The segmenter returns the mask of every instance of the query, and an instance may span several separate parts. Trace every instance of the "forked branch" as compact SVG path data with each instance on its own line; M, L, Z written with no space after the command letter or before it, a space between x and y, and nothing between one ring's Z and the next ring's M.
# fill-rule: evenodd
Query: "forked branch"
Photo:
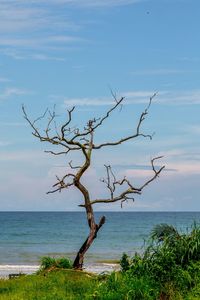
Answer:
M91 200L89 191L85 185L81 182L83 176L90 166L92 157L92 151L98 149L108 146L115 146L138 137L152 138L152 135L148 134L144 134L141 130L142 125L149 111L152 101L156 94L151 97L145 110L142 112L136 125L135 132L121 138L115 141L110 141L95 145L94 142L94 136L98 128L104 125L104 123L117 108L122 106L125 97L122 97L118 100L115 94L111 92L114 99L114 103L110 109L101 117L88 120L83 128L78 128L72 124L73 114L75 107L73 107L67 111L67 119L61 126L57 126L55 122L56 115L54 109L52 113L47 109L42 116L32 121L27 114L24 106L22 106L24 117L31 127L32 129L32 134L42 142L46 142L56 147L56 151L50 150L44 151L56 156L69 154L72 151L78 151L82 157L80 165L72 164L72 161L68 162L70 169L68 168L65 175L61 177L56 176L56 182L48 193L60 192L73 186L77 188L81 193L84 201L81 206L85 208L89 230L89 234L85 241L79 250L74 261L73 265L75 269L82 269L84 257L85 254L96 237L99 230L105 222L105 218L103 215L98 223L96 222L92 204L101 203L106 203L121 202L121 206L125 200L134 200L134 194L141 194L143 189L149 184L156 179L164 168L164 166L160 167L155 166L154 162L162 157L156 157L151 160L151 165L153 174L144 184L138 187L134 186L131 181L125 177L120 180L117 179L110 165L105 165L106 171L106 178L102 180L109 192L109 197L105 199L101 199ZM41 131L37 124L44 120L46 121L46 127Z
M76 107L73 107L67 111L67 120L58 130L56 126L53 131L52 128L53 123L56 116L55 111L51 112L47 109L40 117L32 121L28 117L24 106L22 106L24 117L30 125L33 130L33 135L43 141L50 143L50 144L63 147L61 151L55 151L49 150L44 152L56 155L60 155L67 154L71 151L75 151L79 150L83 154L85 159L82 165L78 166L72 165L72 161L68 162L71 169L78 169L75 174L68 173L60 179L57 176L57 181L53 188L55 188L47 193L53 193L69 187L75 185L84 195L85 191L89 194L87 190L80 182L82 176L90 165L91 153L93 149L99 149L106 146L115 146L123 143L127 141L141 136L151 138L153 136L149 134L145 134L141 132L141 127L148 113L156 93L153 94L144 110L140 116L137 124L135 133L112 142L107 142L96 145L93 142L93 137L97 128L101 126L114 110L122 104L125 98L123 96L118 100L115 94L111 90L111 93L115 101L114 105L107 111L103 117L90 119L82 131L78 128L71 126L72 119L72 115ZM120 201L125 201L128 199L134 200L134 194L140 194L144 188L158 177L164 166L157 169L153 163L162 157L156 157L151 160L151 165L153 173L153 176L145 182L142 186L138 187L133 186L131 182L125 177L121 180L117 180L110 165L105 165L107 177L102 180L106 185L111 197L107 199L98 199L88 202L86 203L90 205L97 203L108 203ZM46 129L41 132L37 127L38 122L44 119L48 114L48 119ZM119 188L125 190L117 195L116 195ZM73 177L73 181L65 182L69 177ZM54 132L57 134L50 135Z
M92 200L90 204L103 203L111 203L121 201L121 205L124 201L129 200L133 200L134 202L134 195L137 194L141 194L143 189L149 184L156 179L165 167L164 165L160 167L156 167L154 163L157 160L162 158L162 156L154 157L151 161L151 165L153 173L153 174L145 183L138 187L134 186L125 176L122 180L116 180L116 177L113 172L111 166L107 165L105 165L106 171L106 178L102 179L101 181L106 184L107 189L109 190L110 196L109 198ZM124 190L117 194L117 187L125 188L124 189ZM83 206L85 205L81 205L79 206Z
M61 180L57 175L56 177L57 181L53 186L54 189L48 192L47 193L47 194L54 193L58 191L61 192L62 189L65 189L70 187L74 185L74 181L73 180L70 182L65 182L65 181L68 177L72 177L74 180L75 176L76 175L69 173L68 174L62 177Z
M154 93L153 96L150 97L148 104L144 111L141 114L138 123L136 127L136 131L135 133L128 136L122 138L116 141L112 142L107 142L97 145L93 145L93 149L99 149L103 147L110 146L115 146L123 143L129 140L131 140L141 136L147 138L152 139L152 134L145 134L141 132L141 128L142 124L147 116L151 105L154 97L156 96L156 93ZM116 104L113 108L113 109L108 112L110 112L118 106L124 100L123 96ZM103 118L102 119L103 121L110 116L109 115L107 112L107 115ZM94 127L95 128L98 126Z

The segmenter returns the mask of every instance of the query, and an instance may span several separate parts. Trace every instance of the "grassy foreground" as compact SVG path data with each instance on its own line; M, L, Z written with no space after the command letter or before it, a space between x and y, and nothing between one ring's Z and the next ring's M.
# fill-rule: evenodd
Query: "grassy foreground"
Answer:
M43 258L41 266L41 270L38 274L23 276L9 280L0 280L0 300L58 300L73 299L77 300L81 299L115 300L200 300L200 227L195 224L191 229L191 231L183 234L178 232L174 227L166 224L160 224L155 227L151 236L151 241L149 245L145 250L143 254L135 254L132 258L123 253L120 263L121 267L121 272L114 272L109 275L94 275L72 270L70 262L66 259Z
M152 280L146 276L138 278L132 278L122 273L112 273L108 278L89 275L81 272L70 270L56 270L45 275L29 275L14 279L8 280L0 280L0 300L62 300L101 299L105 300L107 299L120 300L125 299L129 300L133 299L140 300L146 300L150 299L154 300L158 299L165 300L163 299L183 300L181 299L190 300L200 300L200 279L196 286L188 292L184 291L182 295L180 291L174 289L173 285L166 285L164 288L168 290L168 296L162 296L156 286L154 288Z
M0 299L3 300L50 300L79 299L93 299L93 295L96 287L97 287L97 281L96 277L81 272L70 270L56 270L45 274L33 275L22 276L18 278L9 280L0 280Z

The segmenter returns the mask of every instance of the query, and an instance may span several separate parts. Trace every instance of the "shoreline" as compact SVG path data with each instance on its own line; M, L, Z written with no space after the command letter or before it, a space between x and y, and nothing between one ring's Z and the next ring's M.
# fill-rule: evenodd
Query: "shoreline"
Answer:
M0 265L0 279L7 279L10 273L11 274L22 274L29 275L33 274L39 270L40 266L41 265L16 265L6 264L4 265ZM86 263L84 266L83 271L96 274L107 273L111 273L111 272L119 270L120 268L119 264L115 263L107 262L96 262L94 263Z

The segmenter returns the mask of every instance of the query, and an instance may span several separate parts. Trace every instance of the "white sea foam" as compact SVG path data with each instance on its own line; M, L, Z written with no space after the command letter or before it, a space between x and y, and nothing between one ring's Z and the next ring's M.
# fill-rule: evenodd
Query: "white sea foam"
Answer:
M0 265L0 277L3 278L8 277L10 273L11 274L17 274L21 273L24 274L30 274L34 273L39 270L39 265ZM91 272L97 274L105 273L109 273L111 272L119 269L119 265L118 264L104 263L89 263L84 266L84 270L88 272Z
M0 265L0 277L8 277L10 273L11 274L20 274L18 273L27 274L31 274L35 272L39 269L39 265Z
M109 273L113 271L119 270L119 266L118 264L108 263L91 263L89 264L90 263L86 264L84 270L90 272L98 274L105 273Z

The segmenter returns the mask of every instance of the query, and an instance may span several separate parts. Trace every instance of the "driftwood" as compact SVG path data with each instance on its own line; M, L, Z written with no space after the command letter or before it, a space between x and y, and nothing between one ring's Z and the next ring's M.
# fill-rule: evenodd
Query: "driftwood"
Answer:
M9 273L9 277L8 275L9 279L17 278L21 276L24 276L26 274L22 273L11 273L10 275Z

